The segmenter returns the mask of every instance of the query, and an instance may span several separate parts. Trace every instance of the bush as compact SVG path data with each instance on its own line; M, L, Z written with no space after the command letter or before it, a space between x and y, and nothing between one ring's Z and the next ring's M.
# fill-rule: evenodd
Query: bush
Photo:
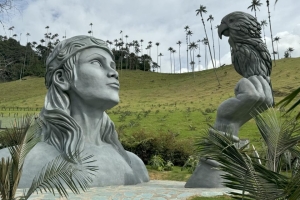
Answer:
M171 161L174 165L179 166L183 166L186 161L190 155L194 153L194 149L193 141L189 141L188 139L179 139L177 134L170 132L162 132L156 133L146 132L142 130L129 135L123 134L120 136L120 140L125 149L129 151L134 153L142 159L145 164L149 164L150 159L156 155L160 155L164 161L165 160Z
M189 157L181 169L182 170L187 169L190 173L194 173L193 172L196 168L199 162L199 156L195 156L195 155L193 156L189 156Z
M149 164L152 168L157 170L162 171L164 170L165 162L162 157L158 155L155 155L150 159Z

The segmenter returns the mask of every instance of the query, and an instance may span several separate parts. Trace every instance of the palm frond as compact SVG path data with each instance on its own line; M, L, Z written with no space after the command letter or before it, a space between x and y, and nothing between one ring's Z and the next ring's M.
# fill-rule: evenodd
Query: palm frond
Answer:
M10 185L11 185L10 181L10 177L9 177L12 166L12 159L8 158L7 159L3 158L2 158L0 162L0 195L1 199L6 200L8 200L12 198L11 193L11 189Z
M89 164L94 162L94 160L89 160L94 156L87 156L81 159L80 160L81 164L75 164L71 163L64 159L62 155L60 155L53 160L49 163L42 169L40 174L34 178L32 184L27 193L25 198L27 199L34 191L39 192L50 192L55 195L54 187L62 197L67 197L68 193L66 189L66 185L73 193L77 194L80 193L80 187L82 191L86 191L88 189L89 185L92 181L91 175L94 175L94 172L98 170L97 166L92 166ZM79 162L79 154L74 154L73 156L78 158Z
M203 138L198 143L199 150L201 155L215 160L220 163L219 169L227 172L222 176L226 180L223 185L235 189L244 191L242 194L232 193L236 198L241 199L245 197L249 198L260 199L275 199L275 197L282 195L282 190L277 188L277 185L276 185L278 177L274 177L270 180L262 178L265 177L264 174L267 169L262 166L257 162L253 160L247 155L245 150L237 149L229 133L228 135L221 134L216 131L207 131ZM273 172L268 172L274 174L278 175ZM279 174L278 176L282 178ZM259 166L260 168L255 167Z
M4 136L6 140L5 142L12 157L5 162L4 158L2 158L1 167L2 171L0 183L6 187L1 189L5 190L8 195L9 199L14 198L17 189L22 173L22 169L25 157L27 154L34 146L40 139L36 132L40 131L40 126L37 122L35 125L31 126L32 122L32 118L30 115L26 115L19 120L13 122L11 128L7 129Z
M14 120L11 124L10 128L6 128L0 135L0 140L2 144L2 147L0 148L4 148L20 144L24 138L27 131L30 126L31 122L30 123L31 119L29 115L25 115L19 119L14 119Z
M290 94L287 96L276 105L278 105L282 104L281 108L282 107L283 107L287 106L290 102L296 98L296 97L300 92L300 87L298 88ZM300 100L297 101L288 109L286 113L289 113L291 111L300 104ZM299 112L296 117L296 119L299 119L300 115L300 112Z
M27 124L26 125L26 129L23 130L26 131L22 140L18 145L8 147L14 163L18 163L18 170L20 170L23 165L26 156L29 152L41 139L41 131L42 121L38 118L35 122L34 124L31 116L27 116L26 119ZM22 129L22 126L18 128Z
M294 173L292 177L286 187L286 195L287 199L292 200L298 200L300 197L300 165L298 165L294 171Z
M280 172L280 160L282 160L286 151L290 151L300 140L300 127L295 119L286 119L283 121L277 117L274 109L272 107L264 113L254 116L255 121L264 141L267 148L267 168L275 172Z

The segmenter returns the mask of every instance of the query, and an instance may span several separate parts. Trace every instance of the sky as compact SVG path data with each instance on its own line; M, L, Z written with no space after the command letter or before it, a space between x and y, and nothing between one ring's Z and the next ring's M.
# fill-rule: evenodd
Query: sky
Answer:
M180 50L181 58L181 72L187 72L186 37L184 27L188 25L193 33L190 39L191 42L197 42L205 37L204 29L199 14L197 17L195 11L202 5L206 6L207 13L203 13L209 41L212 47L213 42L210 27L210 22L206 20L211 14L214 18L214 22L212 20L217 68L221 64L231 64L230 47L228 43L228 38L224 37L219 41L216 26L220 24L222 18L229 13L236 11L242 11L255 15L248 7L252 0L132 0L40 0L14 0L17 9L12 10L8 13L4 13L0 14L0 18L3 23L3 28L0 27L0 35L5 35L9 37L13 34L17 34L17 39L24 46L27 40L26 34L29 33L28 42L34 41L39 42L47 31L44 27L49 26L48 31L53 34L57 33L62 41L65 34L67 38L78 35L89 35L88 32L91 28L90 23L92 23L93 36L100 39L112 41L123 37L124 43L127 34L127 43L132 42L132 40L144 40L142 49L143 53L147 52L146 47L149 41L152 41L151 57L154 62L161 63L161 73L170 73L171 69L170 53L167 48L171 47L177 51L172 58L172 65L174 68L174 63L173 59L175 58L175 67L176 73L180 72L179 47L176 43L180 41L182 42ZM279 57L282 58L285 50L290 47L295 48L292 53L292 57L300 57L300 17L299 13L300 1L296 0L281 0L274 6L275 0L270 0L271 23L273 32L273 38L277 36L281 38L278 44ZM267 47L271 53L272 49L266 2L261 0L262 5L257 12L257 17L258 21L267 20L268 24L265 28L265 32ZM209 63L205 65L205 49L202 42L195 52L195 56L200 53L201 56L199 65L199 60L195 57L195 71L208 69L212 69L212 63L208 55ZM157 59L157 42L159 42L158 53L165 55ZM7 29L12 26L15 27L12 33ZM218 41L220 42L220 60L219 58ZM275 42L274 44L275 52L277 47Z

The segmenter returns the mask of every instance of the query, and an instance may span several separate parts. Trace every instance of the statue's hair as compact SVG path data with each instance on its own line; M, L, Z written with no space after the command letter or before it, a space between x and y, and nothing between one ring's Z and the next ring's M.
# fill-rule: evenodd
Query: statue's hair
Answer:
M56 62L48 62L46 68L47 66L45 81L48 91L46 95L44 108L42 110L40 116L45 121L44 134L44 141L53 146L64 155L65 158L71 161L75 161L72 155L77 152L81 152L84 148L84 138L88 139L90 142L94 142L95 145L99 145L103 142L105 142L112 145L121 156L130 164L130 160L126 152L118 139L118 136L113 123L105 112L102 119L100 119L101 127L99 134L95 135L91 135L88 133L82 133L82 130L80 126L70 114L70 105L71 103L68 94L64 91L52 81L54 79L53 74L56 70L61 69L65 72L66 78L70 81L74 81L74 69L77 63L80 54L83 49L77 50L71 57L68 53L74 51L71 44L66 47L63 45L59 46L62 51L54 51L49 57L56 59L54 54L58 54L62 58L69 57L59 66L55 66ZM101 46L102 49L106 48L105 51L110 51L107 47ZM80 36L88 39L91 37L85 36ZM68 39L72 41L72 38ZM65 50L65 48L69 49Z

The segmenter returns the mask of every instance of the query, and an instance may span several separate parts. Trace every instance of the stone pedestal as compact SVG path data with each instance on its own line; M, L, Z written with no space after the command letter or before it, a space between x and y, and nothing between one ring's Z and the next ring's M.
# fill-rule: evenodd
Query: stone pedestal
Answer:
M222 184L223 180L221 176L224 172L221 171L216 169L219 165L219 163L213 160L209 160L201 159L197 167L190 178L185 185L185 188L220 188L224 187Z

